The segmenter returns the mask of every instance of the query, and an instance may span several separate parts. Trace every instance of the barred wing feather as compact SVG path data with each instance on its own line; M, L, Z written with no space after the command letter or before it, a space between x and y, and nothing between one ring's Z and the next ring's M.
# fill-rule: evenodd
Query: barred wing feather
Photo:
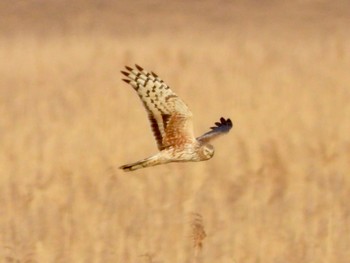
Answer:
M121 71L127 78L123 80L131 85L138 94L144 106L147 110L153 133L155 137L159 151L171 146L175 146L194 141L195 140L193 132L192 113L184 102L172 91L168 85L153 72L149 73L141 67L135 64L136 69L126 66L126 71Z

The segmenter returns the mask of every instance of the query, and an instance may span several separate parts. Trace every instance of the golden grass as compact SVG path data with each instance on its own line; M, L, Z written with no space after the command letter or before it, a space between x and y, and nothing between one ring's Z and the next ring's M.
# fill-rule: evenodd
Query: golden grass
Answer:
M350 89L350 40L342 26L331 31L314 21L314 26L292 25L293 31L283 30L290 24L265 24L261 31L256 23L240 29L237 25L227 33L231 21L220 21L228 24L223 31L217 26L213 35L196 31L196 26L174 35L172 30L147 35L79 34L52 34L48 37L34 34L15 34L0 40L0 208L0 259L5 262L141 262L148 260L158 262L192 262L193 246L188 238L188 212L198 210L205 221L206 239L200 262L347 262L349 258L350 194ZM126 173L116 169L119 165L152 155L156 149L143 107L133 90L122 82L120 71L124 65L137 63L161 76L187 103L194 113L196 135L204 132L221 116L230 117L235 125L231 133L215 142L216 154L212 160L200 163L172 164Z

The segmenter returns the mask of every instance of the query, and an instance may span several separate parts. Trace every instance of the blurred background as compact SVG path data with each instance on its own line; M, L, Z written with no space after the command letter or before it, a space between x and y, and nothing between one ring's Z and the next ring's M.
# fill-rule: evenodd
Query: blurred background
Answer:
M2 0L0 5L0 257L2 262L157 262L276 262L348 262L350 238L350 120L350 2L322 0L276 1L120 1L94 0L84 1ZM128 173L118 170L120 165L147 157L157 151L145 112L135 92L121 80L120 70L135 63L155 72L189 105L194 115L195 134L201 135L222 116L233 119L234 127L230 133L214 142L216 150L214 158L207 162L164 165ZM194 257L188 214L193 212L201 214L206 235L199 259Z

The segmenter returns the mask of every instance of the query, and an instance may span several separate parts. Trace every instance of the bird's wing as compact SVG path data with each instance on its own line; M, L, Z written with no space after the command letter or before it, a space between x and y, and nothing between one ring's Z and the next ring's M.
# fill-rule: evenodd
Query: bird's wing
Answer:
M216 122L215 125L216 126L211 127L211 131L208 132L197 138L197 140L203 143L207 143L215 138L219 137L220 136L229 132L232 127L232 121L229 119L224 119L222 116L220 119L220 122Z
M175 146L189 142L195 141L193 131L192 114L187 105L170 89L171 88L153 72L147 72L141 67L135 64L135 69L126 66L126 71L121 71L127 78L123 80L131 85L138 94L144 106L147 110L153 133L157 143L158 149L161 150L170 146Z

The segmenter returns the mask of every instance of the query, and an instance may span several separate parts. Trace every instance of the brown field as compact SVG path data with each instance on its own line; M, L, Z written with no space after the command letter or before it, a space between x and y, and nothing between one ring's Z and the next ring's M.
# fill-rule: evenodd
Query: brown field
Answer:
M350 258L350 6L349 1L280 1L199 1L177 1L165 6L159 1L77 1L5 1L0 6L0 262L175 262L266 263L313 262L348 263ZM149 156L157 150L143 107L133 90L121 81L120 69L135 62L156 72L185 100L194 113L195 131L198 136L222 116L231 118L235 124L230 134L215 141L216 154L210 161L198 163L172 164L125 173L117 169L120 165ZM201 252L192 246L190 217L193 212L201 215L206 234Z

